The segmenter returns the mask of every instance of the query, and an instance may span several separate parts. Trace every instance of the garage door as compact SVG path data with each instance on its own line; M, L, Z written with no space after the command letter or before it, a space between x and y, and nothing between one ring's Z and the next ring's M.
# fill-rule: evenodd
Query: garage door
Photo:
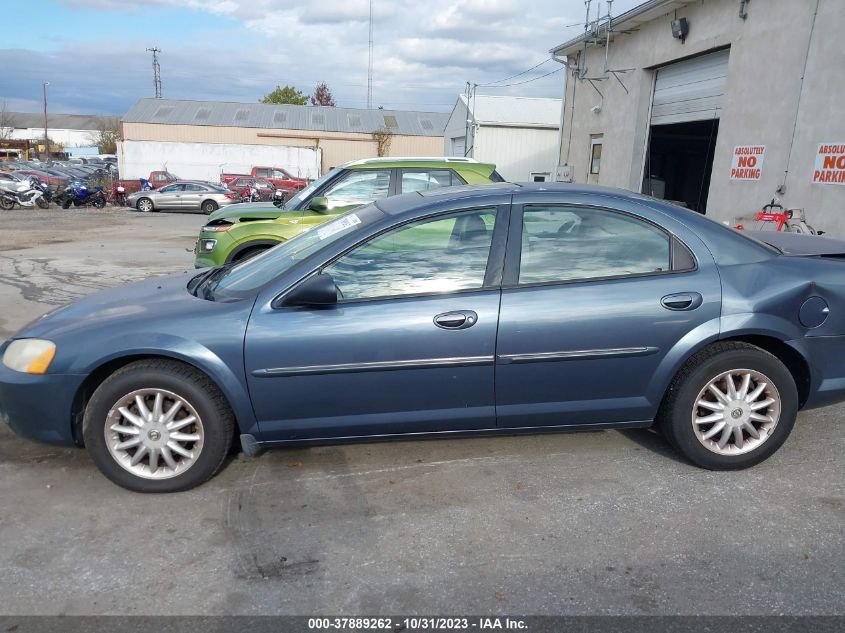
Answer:
M680 62L658 69L656 78L652 111L652 125L661 125L719 118L727 77L729 50L723 50Z

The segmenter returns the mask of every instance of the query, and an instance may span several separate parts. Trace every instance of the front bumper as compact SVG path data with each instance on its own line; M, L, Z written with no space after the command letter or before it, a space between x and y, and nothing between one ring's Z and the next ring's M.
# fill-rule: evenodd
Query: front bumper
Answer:
M0 363L0 420L11 428L15 433L29 439L40 442L70 446L74 445L72 413L73 400L84 380L85 375L55 374L34 375L13 371ZM1 353L4 346L0 346Z

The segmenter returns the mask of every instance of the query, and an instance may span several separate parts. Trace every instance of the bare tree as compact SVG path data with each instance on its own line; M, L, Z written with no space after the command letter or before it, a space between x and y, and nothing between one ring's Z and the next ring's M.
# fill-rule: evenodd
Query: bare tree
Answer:
M330 89L325 82L321 82L316 85L314 93L310 98L311 106L327 106L332 107L336 106Z
M372 137L377 145L377 156L380 157L388 156L392 142L393 136L393 132L386 128L382 127L372 133Z
M98 126L97 131L91 133L89 137L91 142L97 146L100 154L115 154L117 150L117 141L120 140L119 121L117 118L110 117L102 120Z
M7 109L5 100L0 107L0 140L7 140L11 138L16 124L16 119Z

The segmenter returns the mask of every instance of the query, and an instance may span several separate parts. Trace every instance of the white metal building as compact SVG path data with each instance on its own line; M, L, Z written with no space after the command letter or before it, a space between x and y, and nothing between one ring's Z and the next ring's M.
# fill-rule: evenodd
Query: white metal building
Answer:
M82 147L91 146L93 137L102 126L114 125L116 118L108 116L48 113L47 118L48 136L52 143L65 147ZM35 113L6 112L3 119L11 129L8 138L19 140L31 140L42 141L44 137L44 113Z
M444 136L444 154L448 156L467 156L483 162L495 163L500 174L508 181L544 181L552 179L558 158L559 129L562 101L555 99L481 95L460 95L446 125Z
M223 172L244 172L255 166L281 166L296 177L315 178L336 166L352 160L378 156L379 148L374 132L390 132L390 146L385 156L437 156L441 154L446 113L268 104L158 99L140 99L121 120L122 143L117 147L120 172L130 178L146 176L150 171L165 168L183 178L214 180Z
M841 0L650 0L608 22L606 17L590 24L585 33L553 49L552 53L568 66L558 178L621 187L676 201L722 221L751 216L776 195L789 207L805 207L810 223L835 235L845 236L845 122L841 105L845 96L845 51L840 40L845 28L845 8Z

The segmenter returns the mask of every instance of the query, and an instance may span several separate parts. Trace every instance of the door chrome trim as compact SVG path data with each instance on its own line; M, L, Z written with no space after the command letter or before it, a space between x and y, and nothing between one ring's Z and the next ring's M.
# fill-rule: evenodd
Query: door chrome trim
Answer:
M501 364L541 362L564 360L577 360L598 358L642 356L656 354L660 350L655 347L632 347L628 348L613 348L536 353L518 354L505 354L497 356L497 361Z
M254 377L276 377L306 375L323 375L327 374L416 369L474 366L481 365L492 365L494 361L494 356L478 356L388 361L357 363L319 365L258 369L251 372Z

